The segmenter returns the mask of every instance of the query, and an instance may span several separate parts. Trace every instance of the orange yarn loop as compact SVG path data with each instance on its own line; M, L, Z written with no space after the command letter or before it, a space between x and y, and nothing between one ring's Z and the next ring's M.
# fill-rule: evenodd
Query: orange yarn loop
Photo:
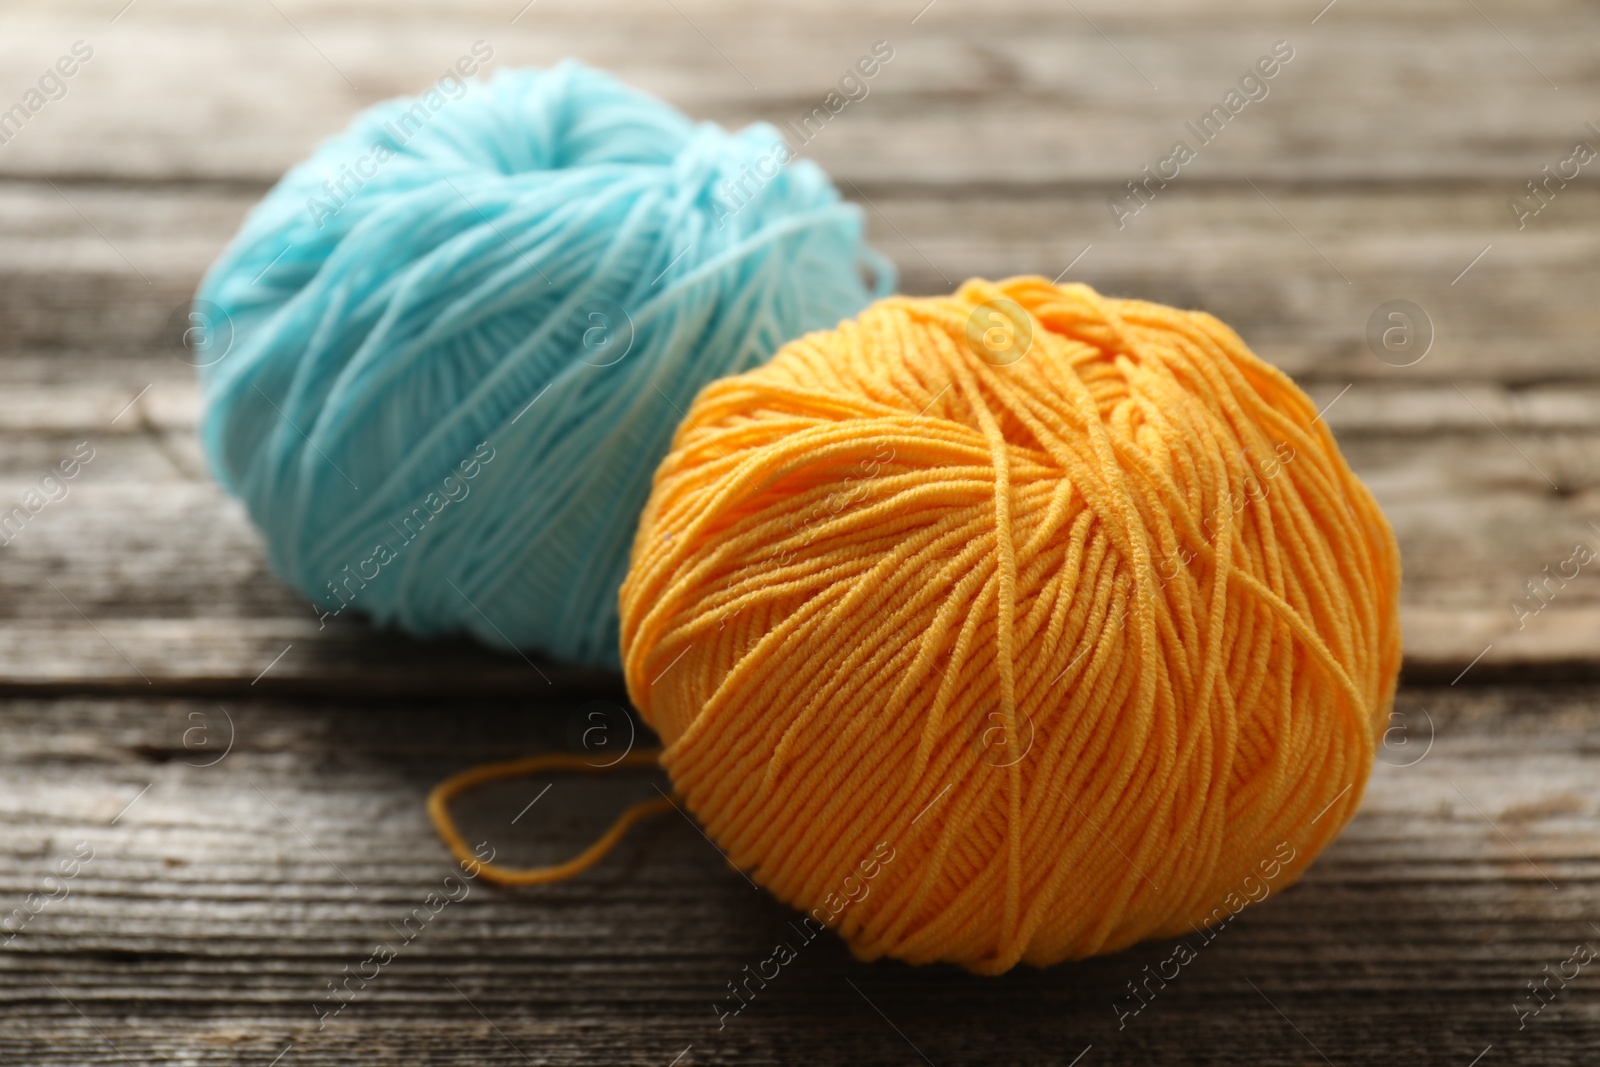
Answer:
M986 973L1100 953L1216 920L1219 905L1276 855L1276 887L1293 880L1356 810L1391 703L1399 664L1398 555L1390 529L1306 396L1213 317L1027 278L970 282L951 298L882 300L851 322L788 344L769 365L703 389L658 471L621 597L623 666L632 700L666 745L661 759L687 804L733 861L781 898L835 927L860 957L953 962ZM848 885L880 843L894 854L858 898Z
M490 781L536 774L546 770L601 771L624 767L655 766L659 753L639 750L608 764L595 765L574 755L557 753L477 766L443 781L430 792L426 807L438 833L457 861L483 879L500 885L539 885L568 879L592 867L608 854L636 822L672 807L670 798L641 802L628 807L604 834L578 856L561 864L537 868L510 868L480 861L459 832L449 811L449 802L460 793Z

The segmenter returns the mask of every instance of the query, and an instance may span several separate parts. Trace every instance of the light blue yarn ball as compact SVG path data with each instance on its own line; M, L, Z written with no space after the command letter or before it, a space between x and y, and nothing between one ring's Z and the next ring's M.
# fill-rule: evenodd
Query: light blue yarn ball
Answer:
M788 340L852 316L894 286L893 268L863 243L863 217L811 162L789 162L777 130L758 124L735 134L685 115L605 74L569 60L550 70L503 71L486 83L443 82L426 96L378 104L289 172L255 209L200 287L195 308L211 329L202 369L204 448L221 483L242 500L264 536L272 568L326 614L363 614L423 636L468 631L484 641L593 665L617 664L618 592L652 476L681 417L703 384L760 365Z

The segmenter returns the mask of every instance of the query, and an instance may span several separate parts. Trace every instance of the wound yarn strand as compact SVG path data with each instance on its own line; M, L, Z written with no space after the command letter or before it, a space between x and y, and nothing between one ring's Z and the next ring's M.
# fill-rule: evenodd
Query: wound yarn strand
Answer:
M605 857L637 822L671 808L674 802L668 797L636 803L624 810L607 830L578 856L559 864L533 868L513 868L481 861L467 844L450 813L450 802L462 793L492 781L529 776L548 771L602 772L617 769L656 766L659 752L641 750L628 753L620 759L600 766L572 754L556 753L482 765L464 771L435 786L428 796L427 811L440 837L458 861L489 882L507 886L541 885L566 880L586 871Z

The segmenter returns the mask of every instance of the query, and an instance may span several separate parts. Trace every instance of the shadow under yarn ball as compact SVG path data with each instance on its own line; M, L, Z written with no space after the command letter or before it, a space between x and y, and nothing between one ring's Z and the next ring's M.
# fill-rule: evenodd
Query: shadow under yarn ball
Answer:
M692 398L709 380L759 366L789 339L850 317L893 286L893 268L863 244L863 219L813 163L794 161L776 129L758 124L737 133L699 122L603 73L568 61L552 69L507 71L450 97L438 93L376 105L290 171L256 208L200 287L196 305L230 331L231 344L203 365L203 444L216 475L250 510L277 574L313 600L321 616L358 612L423 636L468 631L489 644L535 649L573 662L617 663L617 593L653 472Z

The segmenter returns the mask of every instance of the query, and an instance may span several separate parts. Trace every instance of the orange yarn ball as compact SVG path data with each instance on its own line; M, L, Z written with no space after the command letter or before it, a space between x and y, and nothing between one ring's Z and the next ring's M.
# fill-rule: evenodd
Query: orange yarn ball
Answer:
M1024 278L997 284L973 280L948 299L887 298L837 329L794 340L763 368L711 384L698 396L658 472L621 595L622 649L630 697L664 742L663 760L685 802L732 861L781 898L839 932L859 957L955 962L985 974L1101 953L1220 921L1241 901L1288 886L1356 811L1392 701L1399 664L1398 553L1389 527L1304 394L1212 316Z

